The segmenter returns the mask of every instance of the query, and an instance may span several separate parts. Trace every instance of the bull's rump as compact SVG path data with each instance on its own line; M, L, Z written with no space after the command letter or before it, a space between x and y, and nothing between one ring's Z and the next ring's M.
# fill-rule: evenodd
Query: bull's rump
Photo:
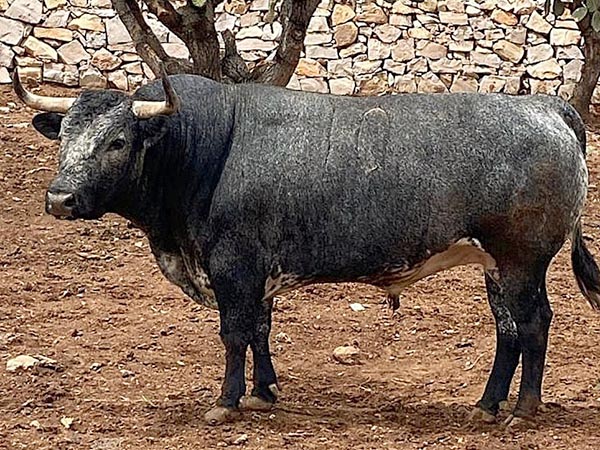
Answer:
M517 97L472 94L391 96L366 99L303 94L278 90L269 95L248 95L236 113L233 144L213 201L213 220L218 223L222 217L235 217L250 230L270 255L293 271L332 275L343 272L354 278L368 269L403 261L411 264L444 249L461 238L472 237L485 241L492 232L519 224L518 234L527 239L522 230L536 227L534 240L544 239L543 232L565 236L581 211L586 182L581 144L563 118L564 102L547 96ZM540 227L540 216L547 217Z

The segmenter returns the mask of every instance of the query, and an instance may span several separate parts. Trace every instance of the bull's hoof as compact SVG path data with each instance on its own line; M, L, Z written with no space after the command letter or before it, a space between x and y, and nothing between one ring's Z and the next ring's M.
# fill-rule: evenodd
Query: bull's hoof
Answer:
M506 400L499 402L499 411L505 412L509 412L510 410L510 406L507 400Z
M256 396L243 396L240 401L240 409L245 410L265 412L270 411L274 404L261 398Z
M268 400L264 399L259 396L254 394L250 396L245 396L241 398L240 403L240 407L241 409L266 412L272 409L274 404L278 397L279 393L279 389L277 384L272 384L268 386L269 392L264 396L270 399Z
M469 422L482 423L491 424L496 422L496 416L485 410L479 407L475 407L469 415Z
M510 414L506 420L504 421L504 425L507 430L517 430L530 428L532 422L528 419L524 417L515 416L514 414Z
M239 412L235 409L221 406L216 406L205 413L204 418L207 424L215 426L230 422L234 420L239 416Z

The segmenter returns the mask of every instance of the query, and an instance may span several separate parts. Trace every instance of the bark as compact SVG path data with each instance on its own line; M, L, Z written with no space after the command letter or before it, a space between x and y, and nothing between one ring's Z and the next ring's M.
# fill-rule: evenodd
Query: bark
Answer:
M589 26L581 32L584 38L584 45L583 49L584 57L584 63L580 80L577 84L572 98L571 103L584 119L589 118L589 109L593 93L598 83L600 75L600 34L596 32Z
M190 1L184 6L177 9L167 0L143 0L149 9L165 26L185 43L190 53L192 63L167 55L161 44L144 19L137 0L112 0L115 9L136 43L136 50L157 76L161 76L160 61L164 63L167 73L193 73L220 81L224 75L231 82L257 82L285 86L293 74L299 61L309 23L321 0L282 0L281 11L279 15L282 26L282 34L279 45L271 60L260 63L251 71L238 53L233 34L229 31L224 32L225 54L221 62L218 38L214 23L214 7L223 0L209 0L202 8L195 7ZM272 9L276 0L271 0ZM273 8L268 15L274 13Z
M192 68L188 61L171 57L167 55L157 37L144 20L141 10L135 0L112 0L113 5L121 20L128 30L136 46L136 50L151 69L156 77L161 77L161 70L158 63L162 61L166 69L167 73L178 73L189 72Z
M214 2L206 2L205 6L198 8L194 6L189 2L184 6L176 10L168 0L144 0L150 12L154 13L163 24L186 44L193 62L191 73L201 75L219 81L221 80L221 69L219 55L219 46L217 34L214 25Z
M304 47L304 41L309 23L320 1L321 0L284 0L281 9L282 37L278 48L272 61L257 65L251 74L252 80L256 82L265 83L282 86L286 86L294 72L300 59L300 55Z

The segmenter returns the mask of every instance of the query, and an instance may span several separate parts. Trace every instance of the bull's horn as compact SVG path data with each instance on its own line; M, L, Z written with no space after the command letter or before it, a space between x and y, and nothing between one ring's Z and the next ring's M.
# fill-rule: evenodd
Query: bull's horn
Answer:
M64 97L51 97L41 96L28 92L21 83L18 73L18 69L15 69L13 76L13 88L16 94L24 104L34 109L49 112L66 113L76 100L76 98Z
M133 101L132 110L135 116L141 119L146 119L160 115L170 115L176 113L179 109L180 105L180 101L175 91L169 81L168 76L163 66L161 67L162 75L162 83L166 98L166 101Z

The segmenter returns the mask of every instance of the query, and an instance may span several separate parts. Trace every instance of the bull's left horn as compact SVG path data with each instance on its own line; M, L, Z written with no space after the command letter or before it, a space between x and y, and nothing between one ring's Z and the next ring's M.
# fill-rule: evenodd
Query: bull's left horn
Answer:
M161 66L162 74L162 83L166 98L166 101L134 101L132 105L132 110L135 116L141 119L146 119L160 115L171 115L177 112L180 107L180 101L168 78L166 71L163 66Z
M64 97L51 97L41 96L28 92L21 83L18 72L15 68L13 76L13 88L16 94L24 104L34 109L47 112L66 113L76 100L76 98Z

